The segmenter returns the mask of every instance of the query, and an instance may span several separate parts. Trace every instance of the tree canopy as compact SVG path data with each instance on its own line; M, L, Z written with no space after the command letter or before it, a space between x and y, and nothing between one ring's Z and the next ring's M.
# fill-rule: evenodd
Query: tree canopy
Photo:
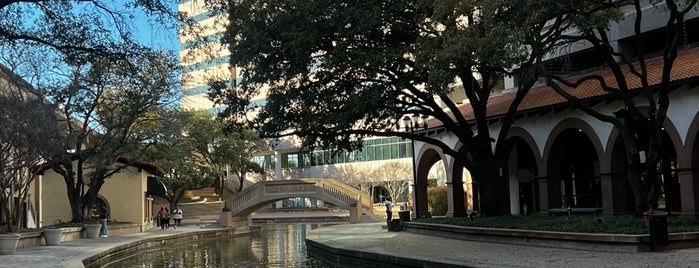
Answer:
M545 55L561 43L559 37L564 27L547 30L550 22L556 25L569 23L569 17L559 16L551 9L541 10L544 5L559 6L556 1L380 1L273 1L241 1L230 9L230 23L224 38L232 53L231 65L242 67L243 84L238 89L227 88L225 83L212 83L216 103L228 105L223 116L258 114L250 122L266 137L295 135L303 139L305 145L355 150L361 148L361 140L368 136L399 136L425 142L436 146L474 174L484 201L480 209L483 214L507 213L507 203L498 192L504 188L504 180L498 179L497 160L493 152L497 142L503 141L513 121L513 113L537 78L539 65ZM507 74L520 82L517 96L508 110L499 133L490 133L487 116L488 97ZM442 127L456 136L463 147L454 148L437 139L420 134L420 129ZM257 107L250 100L261 94L267 94L265 107ZM461 105L463 98L467 98L468 106ZM465 211L455 211L456 215L465 215Z
M178 14L164 1L139 0L123 1L82 1L78 0L36 1L8 0L10 1L0 1L0 46L8 46L22 44L31 45L38 49L46 49L51 50L65 57L66 61L84 61L91 56L99 56L114 59L125 59L138 55L143 48L135 39L133 18L140 12L148 16L164 28L177 28Z
M48 79L40 85L43 92L58 107L62 117L67 121L61 131L67 133L66 147L71 149L64 152L61 158L51 163L52 169L64 177L73 215L73 221L81 222L87 214L105 180L115 173L127 167L124 163L128 164L141 159L147 147L151 145L157 132L140 132L138 126L157 119L154 115L161 107L172 101L172 89L177 83L176 75L174 71L177 65L172 55L154 52L141 54L137 59L114 61L103 58L95 58L90 63L76 66L68 73Z
M64 176L74 221L82 221L88 212L106 178L124 168L128 164L139 159L157 133L139 132L136 127L153 119L155 109L173 101L178 78L175 71L179 66L173 53L163 52L140 43L136 37L134 18L146 15L151 23L163 29L195 29L194 21L174 10L174 2L154 0L100 1L63 0L53 1L18 1L0 1L0 61L4 64L12 63L10 59L21 58L27 61L12 69L32 86L41 90L44 95L59 111L64 121L60 130L68 136L58 148L70 147L50 163L54 171Z
M62 143L65 133L60 131L59 122L53 106L49 105L42 97L32 90L28 83L13 73L10 69L0 66L0 190L0 211L6 223L1 232L16 232L25 216L22 212L24 202L29 196L29 185L37 174L41 173L44 162L49 161L66 150Z

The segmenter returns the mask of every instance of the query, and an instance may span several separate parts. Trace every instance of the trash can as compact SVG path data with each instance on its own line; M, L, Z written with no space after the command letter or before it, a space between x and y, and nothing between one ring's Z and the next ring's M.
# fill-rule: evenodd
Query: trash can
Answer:
M411 211L407 210L405 211L400 211L398 212L400 221L403 222L407 222L411 220L411 215L410 217Z
M401 221L398 219L394 219L390 221L387 221L388 228L388 231L393 232L397 232L401 231Z
M650 211L644 213L645 218L649 229L649 245L651 251L655 251L657 246L668 246L668 238L667 217L668 213L664 211L654 211L650 210Z

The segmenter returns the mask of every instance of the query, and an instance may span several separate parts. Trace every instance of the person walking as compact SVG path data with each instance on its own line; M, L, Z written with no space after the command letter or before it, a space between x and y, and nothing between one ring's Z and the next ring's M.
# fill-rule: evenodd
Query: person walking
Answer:
M167 223L166 222L168 218L168 214L164 207L161 207L160 211L158 213L161 230L165 229Z
M109 217L109 213L106 207L102 207L99 212L99 223L101 224L100 233L100 237L108 237L107 232L107 222Z
M165 224L166 224L165 228L168 229L169 229L170 225L171 214L170 213L169 208L166 207L165 210L167 217L166 215L166 219Z
M387 219L387 221L391 221L392 219L392 209L393 205L390 199L391 198L387 198L384 203L386 207Z
M183 217L183 211L178 207L177 206L175 210L173 210L174 226L175 229L181 225L181 221Z

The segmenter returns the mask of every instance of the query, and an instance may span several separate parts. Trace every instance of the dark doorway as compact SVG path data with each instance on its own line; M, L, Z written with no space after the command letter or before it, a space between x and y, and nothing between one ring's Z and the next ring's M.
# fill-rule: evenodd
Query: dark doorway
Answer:
M569 207L602 208L601 191L601 185L599 175L599 164L597 154L592 143L585 133L578 129L569 128L560 133L554 141L549 155L548 172L549 203L552 208L559 207L565 208Z

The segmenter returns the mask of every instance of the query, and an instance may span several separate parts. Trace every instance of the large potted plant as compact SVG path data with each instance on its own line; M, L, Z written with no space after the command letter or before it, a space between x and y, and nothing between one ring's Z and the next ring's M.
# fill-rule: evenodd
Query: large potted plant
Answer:
M60 228L47 228L42 231L46 247L47 246L58 246L60 243L62 238L62 234L63 230Z
M58 141L62 140L62 134L58 131L58 121L56 117L54 108L45 104L43 99L31 89L28 83L3 67L0 71L0 93L0 213L5 220L5 224L0 230L0 254L14 254L20 237L17 233L22 226L22 215L26 215L23 204L30 201L28 197L29 186L33 179L41 170L42 164L52 159L63 148Z
M20 237L18 233L4 233L0 234L0 255L11 255L15 253L18 242Z
M83 224L83 225L85 232L85 238L91 239L96 238L100 237L99 236L101 225L97 223L85 223L87 224Z

